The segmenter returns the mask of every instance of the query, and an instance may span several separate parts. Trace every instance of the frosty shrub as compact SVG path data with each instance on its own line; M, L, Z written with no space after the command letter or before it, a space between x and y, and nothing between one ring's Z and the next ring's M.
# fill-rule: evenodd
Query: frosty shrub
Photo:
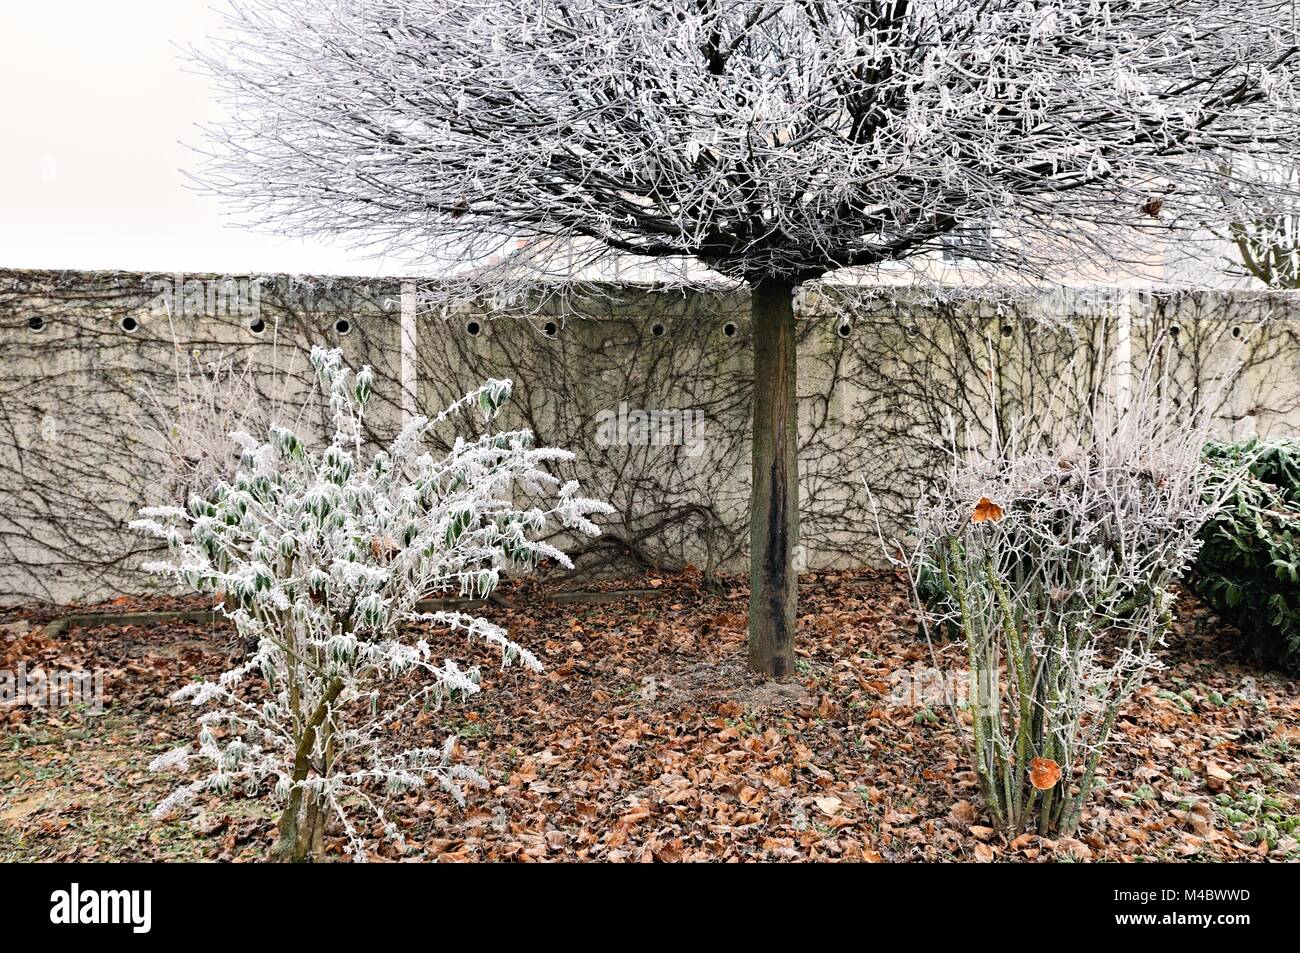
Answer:
M1024 432L1012 433L996 459L961 457L918 506L915 544L907 564L926 633L953 632L964 645L969 671L966 704L954 712L969 729L969 744L980 789L994 822L1012 836L1032 828L1043 834L1072 833L1078 826L1118 713L1157 661L1152 653L1170 628L1175 598L1172 588L1198 552L1198 532L1219 505L1230 476L1211 490L1211 475L1200 463L1206 432L1162 402L1155 387L1143 385L1126 413L1106 404L1067 441Z
M289 861L319 857L325 825L337 820L353 858L364 859L371 829L400 842L398 830L385 817L384 798L433 783L463 803L463 786L485 783L473 770L453 762L452 743L395 750L383 727L448 700L478 692L478 672L436 659L420 632L434 626L497 645L504 660L540 670L539 660L484 619L456 612L418 613L416 600L437 592L486 598L508 568L528 569L545 557L567 565L566 555L539 538L550 523L595 536L591 515L610 512L607 505L580 497L576 483L561 484L543 468L571 457L563 450L534 448L529 431L501 432L456 442L445 457L425 451L425 433L456 413L476 408L490 424L510 392L510 382L491 380L433 419L415 417L387 449L367 455L360 435L374 376L368 367L350 375L337 352L315 348L310 358L328 397L335 432L324 450L313 452L289 429L271 425L264 443L242 432L231 435L242 450L238 472L209 496L192 496L186 508L148 507L131 526L167 542L173 559L147 567L221 599L241 636L257 648L242 664L212 681L189 685L173 696L207 709L201 717L198 744L156 758L153 768L199 768L198 775L157 805L156 816L165 817L202 792L270 797L280 810L278 856ZM516 494L535 502L523 508L512 501Z
M219 483L230 480L240 465L240 448L231 442L229 435L235 431L262 431L282 410L285 386L278 373L271 374L277 385L269 397L258 390L254 365L225 358L202 361L197 351L185 353L177 340L173 342L174 360L170 380L148 381L139 389L136 422L147 443L159 447L163 469L151 480L151 500L187 499L194 493L208 498Z

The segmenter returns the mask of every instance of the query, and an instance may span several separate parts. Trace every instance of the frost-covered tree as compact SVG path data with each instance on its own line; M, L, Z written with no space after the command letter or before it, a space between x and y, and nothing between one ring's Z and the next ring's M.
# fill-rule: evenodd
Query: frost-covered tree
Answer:
M547 279L607 275L588 266L606 256L692 261L751 290L754 369L750 662L754 670L782 677L793 670L798 524L795 290L837 271L924 261L959 234L989 236L962 250L1000 275L1041 276L1068 266L1148 260L1154 236L1192 235L1223 218L1224 173L1203 154L1278 153L1297 141L1293 66L1299 37L1293 0L699 0L248 0L231 16L229 44L207 57L235 118L219 130L205 181L273 227L475 259L520 238L556 250ZM516 278L508 256L497 281Z
M231 435L243 451L238 472L208 496L194 495L185 507L148 507L132 527L168 542L173 558L147 567L205 593L224 596L226 613L255 652L214 681L190 684L175 695L204 707L198 743L156 758L155 768L187 768L196 761L205 769L158 805L156 815L165 817L202 792L265 795L281 806L278 855L287 861L319 857L324 827L337 818L355 860L366 859L366 834L378 824L389 838L401 839L384 815L384 797L434 783L462 801L461 785L486 783L476 772L452 760L454 738L431 747L394 748L388 728L425 708L479 691L478 672L435 657L421 630L447 628L498 646L504 658L540 671L539 661L487 620L456 612L419 613L417 600L442 592L486 598L508 567L530 569L543 557L568 565L566 555L539 538L553 521L580 533L599 533L590 516L610 511L608 505L579 497L577 483L558 484L546 465L571 458L566 451L533 447L529 431L489 433L469 442L458 437L448 454L436 457L424 448L427 432L459 411L477 408L489 423L510 393L510 382L491 380L432 420L417 415L387 449L367 455L361 427L374 380L369 367L350 375L337 352L315 348L311 354L333 413L333 438L317 453L285 427L272 426L264 443L243 432Z

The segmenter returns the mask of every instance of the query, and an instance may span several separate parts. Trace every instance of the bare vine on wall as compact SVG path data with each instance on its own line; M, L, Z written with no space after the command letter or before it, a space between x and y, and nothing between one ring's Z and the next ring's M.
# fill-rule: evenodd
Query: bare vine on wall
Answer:
M371 364L383 383L369 425L376 444L400 428L400 284L387 281L0 271L0 477L7 488L0 506L0 599L96 599L139 588L140 540L123 529L139 505L156 501L187 479L197 491L221 469L222 430L257 428L312 386L305 356L314 343L341 346L350 365ZM1066 421L1113 381L1121 314L1130 313L1132 361L1160 361L1161 378L1185 407L1210 398L1223 431L1295 432L1300 421L1300 301L1284 293L1100 293L1057 299L1000 301L973 295L912 301L904 291L867 299L826 291L805 301L800 325L802 568L880 562L866 479L885 522L904 533L918 495L953 448L990 450L1009 439L1008 420ZM517 382L505 427L530 427L541 444L567 446L579 454L570 472L616 506L599 539L567 542L581 572L618 574L691 563L706 571L744 570L748 533L750 376L748 302L743 291L608 287L552 312L529 306L521 318L499 302L469 302L457 311L420 314L417 346L420 407L439 407L491 376ZM212 425L198 444L175 439L206 419ZM293 421L303 430L323 430L323 421Z
M0 448L0 476L8 488L0 508L0 598L64 601L101 598L140 587L133 568L145 554L139 537L124 530L134 508L161 499L179 474L171 449L194 450L173 445L174 428L183 417L202 418L196 405L204 399L239 402L244 408L225 407L233 424L249 406L270 407L279 396L310 385L305 361L292 359L312 342L338 341L351 357L383 359L389 347L378 341L387 323L376 319L395 307L396 287L381 282L197 275L0 271ZM214 395L203 378L221 367L238 384Z
M600 538L587 541L580 566L614 571L694 562L706 572L734 562L747 545L748 453L749 382L747 301L739 296L633 291L593 295L580 310L566 309L564 316L484 321L479 309L422 324L420 379L433 404L462 388L467 381L486 376L509 377L520 385L511 412L543 440L555 433L570 436L580 473L590 473L617 512Z

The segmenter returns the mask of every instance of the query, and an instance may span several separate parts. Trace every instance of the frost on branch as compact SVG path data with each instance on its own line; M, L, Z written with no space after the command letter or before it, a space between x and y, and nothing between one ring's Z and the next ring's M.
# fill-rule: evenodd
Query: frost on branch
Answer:
M1225 234L1234 244L1239 260L1238 270L1270 287L1300 289L1300 213L1281 202L1244 199L1233 196L1229 206L1233 216ZM1255 158L1246 158L1224 165L1244 182L1264 181L1281 193L1300 194L1300 167L1292 157L1288 161L1271 163Z
M628 275L800 283L843 269L919 265L972 234L988 237L962 248L993 277L1075 275L1142 267L1165 240L1197 242L1228 221L1224 199L1278 210L1297 208L1296 189L1234 174L1225 159L1288 157L1300 132L1296 102L1297 22L1293 0L963 0L771 2L767 0L474 0L252 0L230 14L226 41L201 56L237 119L215 130L204 181L273 228L336 235L457 265L500 263L459 273L495 301L521 303L512 285L526 276L569 279L616 278L611 259L628 263ZM510 254L519 239L529 240L525 255Z
M383 727L428 707L479 692L479 672L434 657L428 642L410 635L422 626L452 630L497 646L504 662L541 670L537 658L488 621L459 613L420 614L416 601L437 593L486 598L507 569L531 569L543 558L568 563L563 553L537 538L553 523L584 533L599 533L591 517L611 510L548 473L545 465L570 459L565 451L535 447L529 431L490 432L471 441L458 438L448 454L436 457L425 449L428 431L460 411L478 412L489 425L510 395L511 382L491 380L434 418L415 417L387 449L368 455L361 434L374 379L369 367L350 375L338 352L315 348L311 358L333 415L333 438L322 450L312 450L291 430L273 424L262 441L245 434L231 435L241 454L237 473L208 496L192 495L186 507L150 507L131 526L168 543L172 560L149 567L225 601L226 611L254 653L213 682L192 684L174 697L203 709L197 745L155 759L156 769L203 766L206 772L159 804L157 814L166 815L200 793L268 795L282 808L279 854L298 861L319 854L324 825L337 819L355 859L365 859L364 833L379 823L395 840L401 837L385 820L385 796L433 784L463 802L463 786L483 783L474 771L454 763L452 744L391 751ZM535 502L525 508L514 504L515 495Z
M968 683L957 723L969 726L969 748L983 796L993 820L1011 836L1034 828L1041 834L1072 833L1077 827L1122 706L1140 685L1173 618L1176 583L1197 554L1201 527L1216 510L1241 474L1206 470L1200 458L1209 431L1203 412L1192 426L1180 425L1164 384L1147 374L1127 409L1099 396L1093 416L1069 423L1065 439L1017 426L996 458L961 458L918 507L914 545L906 563L927 635L954 634L966 656Z

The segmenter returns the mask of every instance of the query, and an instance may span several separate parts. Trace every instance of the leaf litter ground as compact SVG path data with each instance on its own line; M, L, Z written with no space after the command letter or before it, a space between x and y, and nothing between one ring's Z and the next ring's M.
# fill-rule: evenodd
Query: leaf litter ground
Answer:
M1184 600L1160 670L1125 708L1107 764L1105 782L1075 839L1005 838L988 826L946 706L920 691L933 660L917 629L903 581L889 572L807 575L802 579L797 677L777 685L751 676L744 667L747 591L740 580L709 586L691 571L622 583L650 594L560 603L538 582L507 587L503 602L482 610L544 659L546 674L500 668L491 651L451 637L437 639L439 654L483 666L485 691L470 701L389 726L396 739L428 743L456 733L460 758L490 778L490 789L471 792L465 810L434 790L410 795L391 809L407 840L406 849L380 848L373 860L843 861L969 861L1300 860L1300 681L1250 667L1236 656L1236 635L1192 600ZM148 626L106 625L44 636L49 608L19 607L0 622L0 668L106 669L108 703L104 712L0 705L0 860L256 860L267 856L275 824L254 801L199 800L184 816L157 823L148 814L176 780L145 771L154 755L194 738L194 711L165 697L189 680L222 672L234 652L229 625L176 622ZM96 611L181 607L173 600L122 600ZM940 670L958 673L962 653L952 647L938 652Z

